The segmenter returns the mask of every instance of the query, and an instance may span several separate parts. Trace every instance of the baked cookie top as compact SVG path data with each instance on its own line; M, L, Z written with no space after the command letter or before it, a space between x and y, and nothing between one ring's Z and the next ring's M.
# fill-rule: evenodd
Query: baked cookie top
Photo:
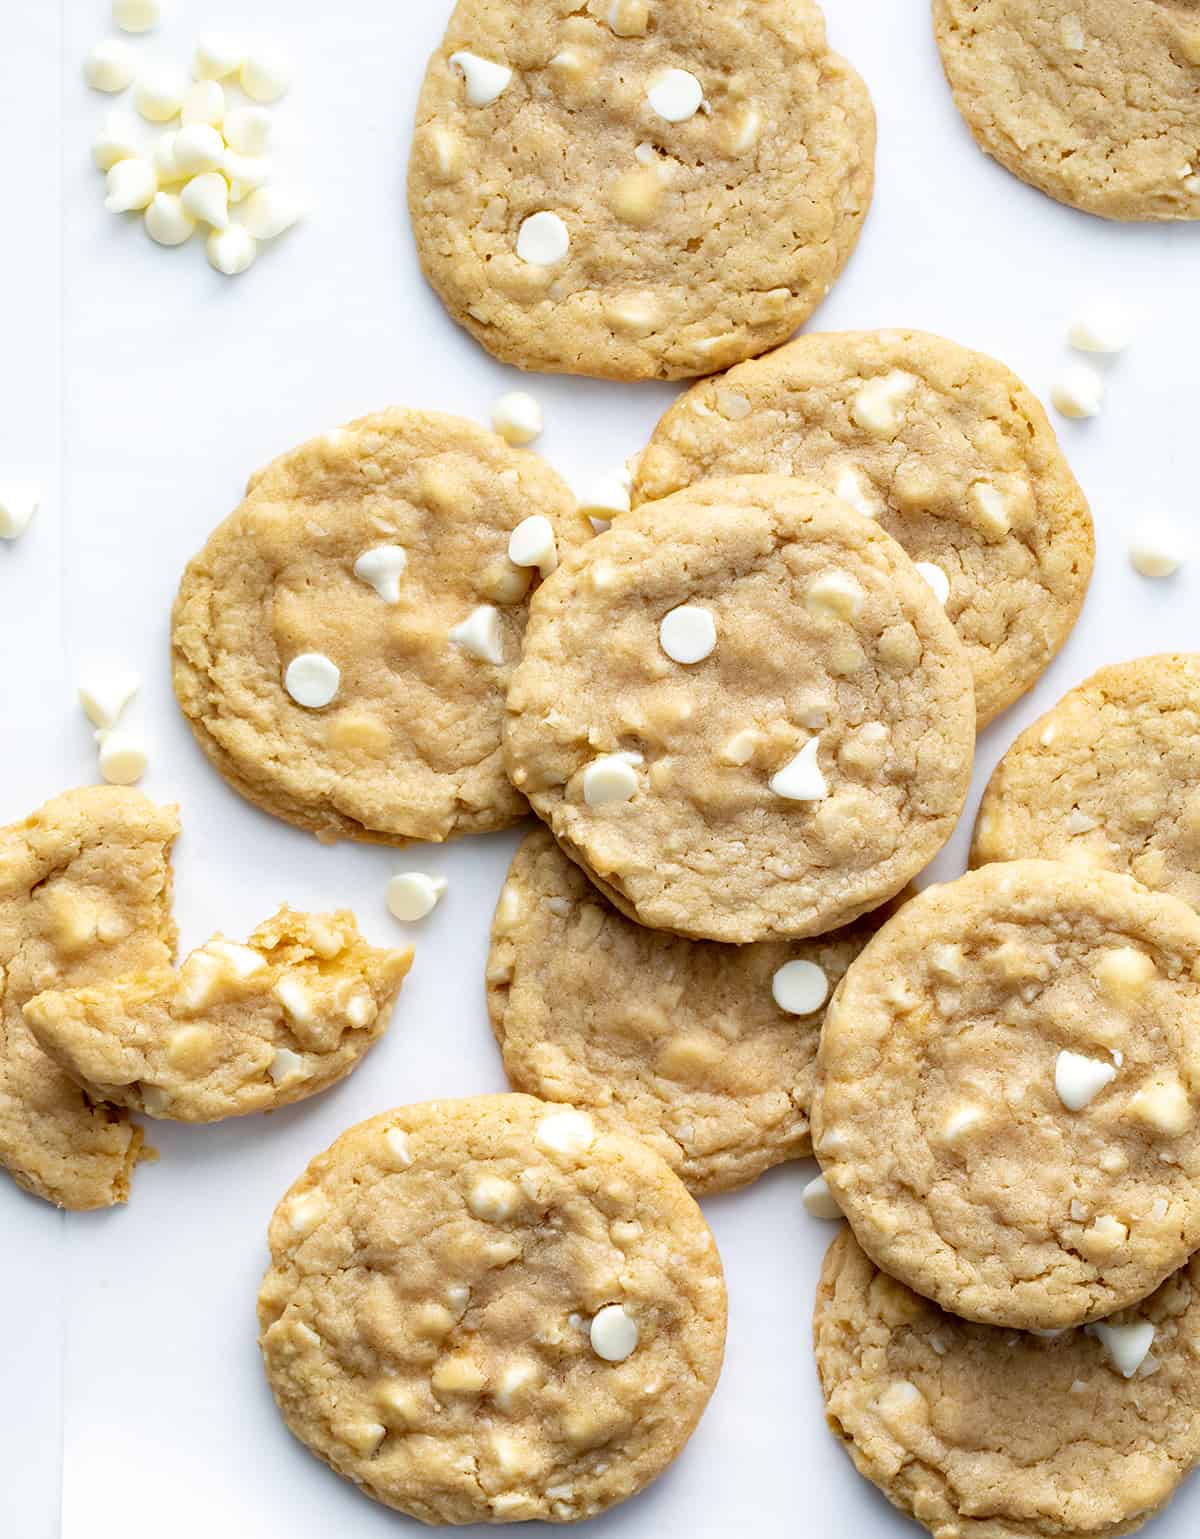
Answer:
M384 1032L390 1011L412 960L412 950L379 950L363 941L351 912L312 916L283 908L240 945L218 936L188 956L178 973L164 966L138 970L100 984L39 994L24 1007L25 1019L43 1050L92 1096L159 1118L197 1123L274 1109L319 1092L349 1074Z
M1194 0L933 0L935 34L954 100L980 147L1016 176L1064 204L1113 219L1139 221L1200 218L1200 13Z
M409 173L409 205L422 269L452 315L495 355L524 368L631 379L688 377L722 368L782 342L819 304L856 243L872 192L875 128L871 101L859 76L827 46L823 16L807 0L591 0L569 7L552 0L459 0L421 91Z
M701 381L667 411L639 460L632 493L635 506L712 476L765 472L796 474L821 484L888 530L935 585L971 661L980 726L1032 686L1069 634L1085 597L1094 559L1091 514L1039 402L1003 364L939 337L910 330L809 334L720 378Z
M682 938L634 924L608 903L542 827L527 835L514 857L493 921L487 980L491 1020L510 1082L520 1091L585 1108L619 1131L625 1129L659 1153L694 1193L703 1195L742 1186L776 1164L811 1154L808 1114L818 1036L826 999L878 924L869 919L820 939L732 947Z
M609 530L567 558L534 598L523 654L510 688L506 754L511 776L568 852L627 915L652 928L735 943L822 934L879 905L899 891L948 839L963 804L971 771L975 717L969 668L961 645L932 592L891 537L816 486L782 477L752 476L706 482L620 517Z
M245 500L188 566L174 608L172 633L175 693L201 747L229 783L256 805L329 841L343 837L395 844L493 830L515 822L528 810L503 773L500 750L504 692L519 650L528 592L538 573L507 558L511 532L530 515L548 518L560 548L592 534L566 485L539 458L460 418L391 408L292 449L251 479Z
M133 789L98 786L68 792L50 801L25 820L0 830L0 1162L23 1189L73 1211L99 1208L128 1200L131 1173L141 1154L143 1134L116 1106L91 1104L70 1077L42 1051L22 1017L22 1005L42 990L105 980L133 969L170 966L177 934L171 916L170 848L180 829L175 807L157 805Z
M1067 695L1016 739L996 768L982 798L971 853L972 865L1027 855L1087 863L1127 873L1152 889L1169 892L1200 911L1200 655L1167 653L1103 668Z
M667 1165L638 1143L599 1129L585 1113L522 1096L508 1095L427 1103L390 1112L353 1127L315 1160L278 1206L269 1228L272 1262L259 1295L261 1344L271 1388L292 1432L337 1471L379 1501L429 1523L586 1518L634 1494L661 1472L688 1440L716 1383L723 1352L726 1304L720 1259L702 1214Z
M1126 877L1038 859L991 865L918 895L884 926L851 966L825 1016L812 1110L813 1141L829 1187L872 1260L911 1287L965 1318L1026 1329L1064 1327L1102 1318L1145 1297L1200 1245L1200 982L1194 969L1200 946L1200 917L1173 897L1149 892Z
M825 1257L816 1303L813 1344L829 1422L862 1473L892 1502L937 1535L965 1539L1101 1539L1127 1532L1161 1508L1200 1457L1200 1259L1175 1272L1149 1299L1105 1324L1044 1337L964 1322L878 1271L844 1228Z

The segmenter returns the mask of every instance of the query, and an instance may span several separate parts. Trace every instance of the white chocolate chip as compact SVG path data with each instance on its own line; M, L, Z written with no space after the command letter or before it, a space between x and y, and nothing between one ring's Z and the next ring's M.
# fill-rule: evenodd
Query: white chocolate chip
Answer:
M40 506L40 490L35 484L26 482L0 483L0 539L14 540L25 532Z
M876 518L878 507L871 501L867 491L868 483L861 473L852 467L846 466L840 471L835 489L836 496L848 504L864 517Z
M1075 349L1090 353L1109 355L1123 352L1134 338L1134 324L1128 311L1114 304L1097 304L1082 310L1071 323L1068 332L1068 342Z
M963 957L961 947L956 944L946 943L937 943L927 949L930 969L934 976L944 982L956 983L961 981L963 970Z
M128 670L90 673L78 686L78 698L83 711L94 726L103 730L112 728L138 691L141 682L138 675Z
M950 583L948 577L942 568L933 562L915 562L915 568L933 592L939 603L945 606L950 592Z
M515 1363L506 1368L500 1376L494 1396L497 1405L504 1411L512 1410L526 1391L536 1384L540 1376L538 1369L533 1363Z
M643 36L647 32L649 23L648 6L645 0L610 0L608 15L608 24L615 35L623 37Z
M247 978L263 970L267 964L262 954L249 947L227 941L215 940L210 942L203 948L205 952L225 962L238 978Z
M715 620L709 610L697 605L686 604L677 607L667 613L660 622L659 631L660 646L665 654L674 661L683 665L692 665L709 657L716 647L717 635Z
M1076 1112L1085 1109L1115 1077L1116 1071L1112 1064L1084 1056L1064 1049L1057 1056L1055 1070L1055 1089L1062 1103L1069 1111Z
M168 68L157 67L139 77L134 93L134 105L142 117L153 123L166 123L178 116L188 87L186 79L178 72Z
M204 34L197 43L193 55L192 73L197 80L221 81L238 73L244 58L244 50L237 40L224 35L214 34Z
M169 131L160 135L152 153L152 159L160 184L179 181L182 175L176 162L174 152L175 142L178 136L177 131Z
M300 1237L306 1236L315 1229L327 1212L328 1204L322 1192L318 1188L292 1198L288 1211L289 1223L293 1235Z
M448 888L448 879L414 871L398 874L390 879L386 888L386 902L390 913L401 922L415 922L426 917L438 903Z
M144 226L147 234L158 244L169 247L180 245L187 241L195 230L195 222L183 207L181 200L177 194L158 192L145 213Z
M629 801L639 788L636 769L643 761L641 755L634 753L617 753L602 756L592 761L583 771L582 786L584 801L591 808Z
M1184 562L1188 554L1187 544L1179 528L1162 519L1148 519L1141 522L1129 543L1129 557L1131 564L1140 575L1150 578L1162 578L1174 574Z
M493 429L510 445L523 446L535 441L543 432L543 416L541 407L535 396L523 391L507 392L494 403L491 416Z
M558 560L555 532L550 520L543 515L535 514L524 519L512 530L508 545L508 559L515 565L522 568L536 567L544 578L557 568Z
M220 84L211 80L199 80L187 89L181 105L180 117L183 126L205 126L218 127L222 122L226 111L225 94Z
M275 1050L267 1071L270 1078L274 1084L279 1085L290 1079L305 1076L307 1071L304 1059L300 1055L289 1049L282 1047Z
M131 730L124 728L116 728L102 732L98 758L100 772L104 780L110 784L126 786L136 784L143 776L148 766L148 755L142 738Z
M327 960L337 955L344 949L345 941L343 933L336 927L320 916L309 916L308 925L308 943L315 954Z
M474 658L496 665L504 663L503 639L499 611L492 605L482 605L473 610L468 617L449 631L449 640Z
M972 484L971 491L980 524L986 533L999 537L1008 532L1011 527L1007 499L1002 492L990 482L982 481Z
M451 68L461 74L465 82L467 102L475 107L486 106L497 100L511 82L513 73L509 67L467 51L458 51L451 55L449 61Z
M1137 1322L1118 1326L1101 1320L1086 1327L1087 1332L1101 1342L1114 1365L1126 1379L1132 1378L1141 1366L1151 1348L1156 1332L1155 1326L1148 1322Z
M214 127L203 123L192 123L183 127L173 135L171 146L171 159L175 176L180 179L195 177L205 173L218 171L223 165L225 149L222 137ZM222 187L222 202L228 198L223 177L216 177Z
M724 388L718 388L716 392L716 404L718 413L728 421L740 421L748 417L752 409L751 401L739 392Z
M307 1024L313 1020L314 1014L312 997L305 983L298 977L286 974L277 981L273 991L274 995L288 1015L299 1024Z
M382 545L371 549L361 554L354 563L354 575L373 588L386 603L395 604L400 601L400 580L406 569L408 560L406 551L401 547L394 545Z
M373 996L367 993L363 993L353 996L346 1008L346 1017L351 1026L358 1029L363 1029L373 1021L378 1013Z
M864 598L863 588L851 574L837 569L832 569L818 575L807 585L804 595L805 606L810 612L831 614L849 622L857 618L861 611Z
M569 1108L544 1115L535 1128L535 1142L544 1148L556 1153L575 1155L585 1152L595 1140L596 1132L592 1119L585 1113Z
M581 510L587 516L608 520L620 513L630 511L632 478L625 466L593 477L580 491L578 498Z
M784 766L769 781L770 790L782 798L802 802L814 802L823 800L829 793L828 783L818 764L819 739L814 737Z
M119 160L107 173L105 207L110 212L119 213L145 210L157 193L157 175L151 162L138 157Z
M123 92L133 81L136 71L136 58L128 45L118 40L104 40L95 45L86 56L84 64L84 76L89 86L96 90L111 94Z
M153 29L161 19L161 0L112 0L112 16L114 24L124 32L140 34Z
M224 177L216 171L209 171L192 177L184 186L180 195L183 208L188 215L198 222L203 222L216 231L223 232L229 229L228 187ZM193 130L180 131L178 140ZM178 142L175 150L178 155Z
M1134 947L1122 946L1105 949L1095 963L1095 974L1102 987L1111 997L1122 1000L1143 990L1156 975L1155 963L1146 953Z
M1142 1088L1131 1098L1128 1108L1129 1115L1158 1134L1173 1137L1182 1135L1191 1124L1193 1112L1190 1098L1184 1085L1174 1078L1154 1082Z
M513 1183L495 1176L485 1175L476 1180L468 1190L466 1200L469 1211L479 1220L495 1223L509 1218L516 1211L519 1201L519 1190Z
M519 228L516 247L518 258L534 266L548 266L555 265L566 257L570 244L569 232L563 220L554 212L542 210L525 218Z
M721 749L719 757L730 765L742 766L750 762L762 740L762 734L755 728L745 728L734 734Z
M1100 826L1096 819L1074 807L1065 819L1065 827L1068 835L1073 836L1093 831Z
M784 964L775 971L772 980L772 994L777 1005L787 1013L802 1016L813 1013L825 1003L829 990L828 979L823 969L817 964L804 959L794 959Z
M855 396L851 408L851 416L856 425L866 430L883 434L893 433L898 429L901 419L899 406L912 392L916 384L915 377L901 370L894 370L885 376L877 376L864 383Z
M593 1351L606 1362L622 1362L629 1358L638 1345L639 1334L637 1323L621 1305L613 1304L604 1307L594 1316L590 1324L589 1337Z
M229 200L234 204L246 202L252 194L260 189L271 173L271 165L268 158L241 155L226 148L222 170L229 184ZM273 235L258 235L260 230L269 227L276 233L280 232L280 219L288 220L281 228L288 228L300 215L299 205L286 194L273 192L265 210L262 203L255 205L255 215L252 221L247 218L243 209L243 222L256 238L273 238Z
M1105 386L1103 378L1093 366L1085 364L1072 364L1065 367L1052 386L1050 394L1052 404L1063 416L1073 419L1081 419L1093 417L1099 413L1103 402Z
M828 1186L826 1179L823 1175L818 1175L807 1183L801 1194L803 1206L811 1217L824 1220L837 1220L843 1217L842 1211Z
M241 218L248 232L258 241L267 241L275 239L293 226L302 216L303 211L300 203L290 194L275 188L263 187L251 188L242 205ZM243 168L230 164L227 158L226 175L234 174ZM253 164L248 168L251 178L259 174L259 168ZM239 177L238 182L239 190L246 184Z
M106 116L99 131L92 140L92 159L98 170L107 171L120 160L137 157L140 153L140 132L135 118L127 112L113 111Z
M983 1113L980 1107L967 1103L955 1107L946 1118L942 1126L941 1136L945 1142L953 1144L965 1133L980 1125L983 1120Z
M223 133L229 148L244 155L261 156L269 146L272 127L272 118L270 113L260 107L239 107L227 113L223 125Z
M689 120L701 108L703 101L703 89L698 79L688 71L676 68L671 68L662 73L652 84L647 93L647 100L652 110L660 117L671 123L677 123Z
M239 82L244 93L254 101L261 104L275 103L286 94L291 85L291 72L287 62L277 55L265 53L251 54L242 61L238 74Z
M400 1165L406 1168L412 1165L413 1157L410 1140L407 1132L402 1129L393 1127L386 1130L384 1137L390 1155Z
M320 709L329 704L337 695L341 679L340 669L322 653L301 653L288 665L284 680L286 691L296 703L308 709Z

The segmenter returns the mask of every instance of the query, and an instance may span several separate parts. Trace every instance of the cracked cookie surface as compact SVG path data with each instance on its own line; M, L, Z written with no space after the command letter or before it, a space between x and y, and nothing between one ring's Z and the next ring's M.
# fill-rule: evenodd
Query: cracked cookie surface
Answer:
M1093 531L1088 505L1064 458L1043 407L1003 364L942 338L908 329L804 335L767 356L696 385L666 412L638 462L632 493L634 504L659 499L708 476L767 472L792 474L814 480L881 524L915 561L936 566L946 587L945 607L970 657L981 727L1033 685L1064 642L1082 607L1093 565Z
M1200 219L1200 11L1193 0L933 0L934 26L944 68L957 106L980 147L1018 177L1062 203L1112 219L1132 221Z
M175 808L156 805L137 790L100 786L71 791L50 801L24 821L0 830L0 1161L22 1188L59 1206L75 1210L97 1209L127 1200L133 1167L142 1155L143 1131L114 1106L93 1103L67 1074L42 1051L22 1016L22 1006L40 991L114 977L132 969L170 966L177 934L171 916L170 848L180 829Z
M1145 1297L1200 1245L1200 979L1200 917L1177 899L1148 891L1124 876L1048 861L1026 860L991 865L914 897L872 940L848 971L823 1024L812 1113L813 1142L829 1186L868 1255L890 1273L964 1318L1025 1329L1052 1329L1100 1319Z
M1105 1539L1134 1529L1161 1508L1200 1457L1200 1259L1174 1273L1149 1299L1119 1317L1116 1326L1154 1326L1153 1343L1140 1368L1126 1379L1092 1331L1075 1330L1050 1338L963 1322L879 1271L844 1228L832 1244L823 1264L814 1317L814 1347L829 1423L864 1476L939 1539Z
M124 974L105 983L36 995L23 1010L41 1048L92 1096L159 1118L198 1123L272 1110L322 1091L351 1072L384 1032L392 1006L412 961L412 947L388 952L371 947L359 935L353 914L306 915L285 909L255 930L244 945L217 937L189 955L178 972L161 967Z
M619 1131L623 1128L659 1153L696 1195L740 1187L778 1163L811 1155L808 1115L816 1050L825 999L882 919L869 916L848 929L814 940L731 947L689 940L634 924L611 905L543 828L528 834L514 857L493 921L487 980L491 1020L511 1084L520 1091L585 1108ZM778 970L796 961L807 964L804 984L816 1003L804 1011L783 1009L772 985Z
M549 518L561 550L592 533L568 488L545 463L462 418L393 408L359 420L287 452L251 478L244 503L216 530L185 572L174 609L172 631L175 694L202 749L228 782L256 805L331 842L341 837L393 844L495 830L519 820L528 809L504 776L499 749L505 689L519 650L533 570L512 565L506 554L511 531L531 513ZM330 699L303 705L287 687L293 665L313 657Z
M496 356L525 368L633 379L703 375L779 344L813 312L837 277L856 241L872 195L876 121L862 79L827 44L823 16L810 0L597 0L569 7L554 0L460 0L422 87L409 171L409 207L423 270L452 316ZM528 220L535 219L549 242L526 241Z
M969 667L959 640L930 589L892 538L816 486L782 477L749 476L710 481L619 517L610 529L567 558L533 599L523 654L509 691L506 756L511 776L566 850L625 914L652 928L734 943L823 934L894 897L949 837L966 795L974 744L975 713ZM707 629L712 645L698 661L678 662L662 622L686 609L690 639Z
M726 1302L720 1259L701 1213L674 1174L649 1149L600 1129L580 1111L516 1094L436 1102L396 1109L352 1128L312 1163L279 1204L270 1226L271 1263L259 1297L260 1338L268 1379L289 1428L311 1450L377 1500L428 1523L582 1519L633 1495L667 1467L692 1433L716 1382L723 1354Z

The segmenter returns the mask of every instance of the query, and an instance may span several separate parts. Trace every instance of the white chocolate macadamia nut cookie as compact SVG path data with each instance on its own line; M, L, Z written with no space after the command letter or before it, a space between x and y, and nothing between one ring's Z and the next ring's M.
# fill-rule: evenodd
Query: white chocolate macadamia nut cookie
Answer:
M667 1165L637 1142L600 1129L586 1113L516 1094L426 1103L385 1113L351 1129L314 1160L277 1207L269 1231L272 1262L259 1295L260 1339L268 1380L289 1429L310 1449L372 1498L428 1523L580 1519L638 1493L676 1457L693 1431L716 1384L724 1348L726 1301L720 1258L699 1209Z
M826 999L885 915L867 917L851 928L806 942L772 942L739 947L692 941L634 924L613 908L542 827L519 846L497 905L487 972L489 1010L508 1076L515 1089L586 1108L616 1130L627 1130L661 1155L695 1194L738 1188L780 1162L811 1154L808 1114L818 1036Z
M1171 893L1200 911L1200 655L1163 654L1105 667L1067 694L1017 738L997 766L982 798L971 853L972 866L1026 855L1083 863L1129 874L1151 889Z
M1200 1246L1200 916L1174 897L1150 892L1127 877L1057 862L1023 860L991 865L919 894L879 931L849 969L825 1016L811 1116L815 1150L829 1187L867 1254L890 1274L966 1319L1023 1329L1056 1329L1102 1319L1143 1299Z
M523 368L625 379L691 377L722 368L783 342L820 304L856 243L873 192L874 112L863 81L827 44L823 15L811 0L587 0L569 7L554 0L459 0L422 86L409 171L409 207L423 271L453 317L494 354Z
M584 548L567 554L533 599L522 659L509 690L506 759L512 778L563 846L622 911L642 924L690 936L738 943L824 934L892 898L947 840L962 809L971 769L976 720L969 668L961 644L933 593L892 538L817 486L783 477L752 476L707 482L624 515ZM662 619L685 603L711 615L716 644L700 661L680 663L661 644Z
M711 477L767 472L792 474L813 480L880 525L902 545L937 593L968 652L981 726L1033 685L1066 639L1084 601L1094 559L1091 515L1042 406L1003 364L939 337L909 330L806 334L769 355L694 386L667 411L638 462L632 492L634 506Z
M256 805L331 842L341 837L392 844L494 830L520 820L526 805L504 775L500 747L505 689L520 650L528 597L539 572L509 560L512 531L535 510L549 521L562 551L593 534L566 485L541 460L462 418L393 408L352 423L288 452L251 478L245 500L187 567L175 605L172 632L175 693L201 748L228 782Z
M127 973L106 983L37 995L23 1011L41 1047L90 1095L160 1118L198 1123L273 1109L316 1094L351 1072L382 1034L403 979L411 966L412 950L380 951L364 943L351 914L307 915L284 909L240 944L217 937L189 955L178 972L161 967Z
M1152 1296L1105 1325L1038 1335L967 1323L879 1271L844 1227L826 1254L816 1303L813 1344L829 1423L860 1471L892 1502L942 1539L1106 1539L1131 1531L1164 1506L1200 1458L1200 1260L1196 1257L1166 1280Z
M171 879L168 854L180 828L175 808L156 805L134 789L95 786L60 795L24 821L0 830L0 1161L22 1188L59 1206L75 1210L95 1209L127 1201L133 1167L141 1155L144 1134L116 1106L95 1104L80 1093L79 1086L42 1051L22 1016L22 1007L40 991L102 982L134 969L169 967L177 938L170 911Z

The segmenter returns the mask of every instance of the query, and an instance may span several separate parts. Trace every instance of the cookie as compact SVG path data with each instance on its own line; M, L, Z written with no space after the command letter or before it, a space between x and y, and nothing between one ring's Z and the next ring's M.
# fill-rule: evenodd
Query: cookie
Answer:
M864 1476L939 1539L1094 1539L1129 1532L1160 1509L1200 1458L1200 1259L1193 1259L1135 1309L1104 1325L1043 1338L961 1321L878 1271L844 1228L825 1257L816 1304L813 1342L829 1423Z
M99 786L72 791L53 799L24 821L0 830L0 1162L22 1188L63 1208L89 1210L127 1201L133 1167L142 1155L143 1132L113 1105L96 1104L43 1052L22 1018L22 1006L41 990L103 981L134 969L170 966L177 934L171 917L170 848L179 831L176 809L156 805L133 789Z
M1200 1245L1200 983L1194 965L1200 950L1200 917L1175 898L1149 892L1126 877L1054 862L1027 860L992 865L916 896L882 928L849 969L824 1019L811 1117L815 1150L830 1189L872 1260L912 1288L967 1319L1024 1329L1061 1328L1101 1318L1145 1298Z
M1016 739L994 772L981 801L971 853L972 865L1032 856L1080 862L1126 873L1154 890L1165 891L1200 909L1200 655L1168 653L1103 668L1065 697Z
M818 1036L826 999L880 921L874 917L822 939L732 947L684 939L634 924L613 908L541 827L528 835L514 857L493 921L487 976L489 1012L509 1080L516 1090L582 1107L618 1130L624 1129L660 1154L695 1194L705 1195L742 1186L778 1163L811 1155L808 1114Z
M785 341L823 299L856 243L872 192L875 125L871 102L861 78L827 46L823 16L808 0L594 0L568 7L551 0L459 0L421 90L409 171L409 206L422 270L453 317L495 355L522 368L634 380L705 375Z
M563 550L593 533L564 483L540 459L457 417L393 409L359 420L285 454L251 479L246 498L187 568L174 609L172 634L175 693L201 748L230 784L256 805L331 842L341 837L393 844L499 829L528 811L503 774L500 750L504 692L520 646L529 591L539 573L508 560L509 536L530 515L548 519Z
M241 945L217 937L190 955L178 972L165 967L149 968L86 987L40 993L24 1007L24 1016L40 1047L90 1095L161 1119L206 1123L287 1105L325 1089L351 1072L380 1037L412 959L412 947L390 952L371 947L362 939L350 912L310 916L284 908Z
M1016 176L1060 202L1111 219L1133 221L1200 219L1200 16L1191 0L933 0L934 30L955 103L980 147Z
M783 477L750 477L706 482L622 516L586 547L571 553L533 599L522 659L509 690L506 752L510 775L567 851L626 915L647 926L736 944L827 933L892 898L947 840L961 809L971 772L975 713L967 658L938 601L891 536L815 486Z
M818 482L879 523L903 546L937 590L970 658L981 727L1033 685L1066 639L1082 606L1093 565L1093 530L1087 502L1066 463L1042 406L1004 365L939 337L907 330L806 335L755 362L697 385L667 411L639 460L632 493L634 503L659 499L708 476L768 472L795 474Z
M287 1425L310 1449L372 1498L428 1523L576 1519L593 1515L641 1490L681 1451L705 1407L721 1367L727 1304L719 1256L699 1209L667 1166L637 1142L600 1130L584 1112L509 1095L437 1102L395 1110L353 1127L313 1162L278 1206L270 1226L271 1264L259 1296L260 1339L268 1378Z

